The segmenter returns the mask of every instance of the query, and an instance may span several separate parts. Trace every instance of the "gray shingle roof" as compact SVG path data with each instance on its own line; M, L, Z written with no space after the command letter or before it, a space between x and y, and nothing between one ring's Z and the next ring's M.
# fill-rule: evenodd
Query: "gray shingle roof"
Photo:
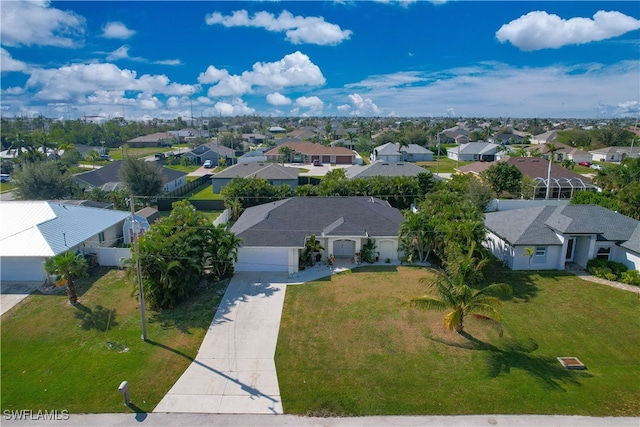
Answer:
M367 178L377 176L415 176L421 173L427 172L427 170L412 163L400 162L393 162L377 161L367 165L355 165L345 169L346 177L350 179L357 178Z
M79 174L75 176L77 180L88 184L94 187L102 187L110 183L115 189L121 181L119 174L120 169L122 165L122 161L113 161L103 167ZM179 171L162 167L158 167L159 171L166 182L171 182L181 177L186 175L186 173Z
M556 235L544 222L556 207L549 207L541 206L532 208L520 209L487 213L485 217L485 225L487 229L512 245L560 245L562 244Z
M640 231L636 231L640 226L640 222L631 218L596 205L566 205L557 207L547 206L512 210L508 211L487 213L485 219L485 226L492 232L513 245L561 245L560 241L556 235L556 231L562 234L596 234L600 240L620 242L621 246L636 251L632 248L640 249Z
M398 235L400 224L404 218L399 210L391 207L387 202L371 197L296 197L248 208L230 230L243 240L242 246L277 247L304 247L305 238L313 234L317 236L370 236L371 238Z
M252 163L239 163L223 170L213 176L213 179L220 178L233 178L240 177L244 178L251 177L257 177L269 180L270 179L297 179L299 175L299 169L295 168L282 166L275 163L269 163L256 162Z

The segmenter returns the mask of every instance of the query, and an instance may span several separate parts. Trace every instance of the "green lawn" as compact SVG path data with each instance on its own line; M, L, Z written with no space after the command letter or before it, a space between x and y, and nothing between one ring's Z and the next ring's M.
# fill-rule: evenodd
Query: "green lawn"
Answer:
M640 333L638 312L640 301L635 294L588 282L563 272L526 273L497 269L486 275L496 281L511 284L515 292L501 310L505 332L503 337L471 317L466 322L467 338L442 328L443 313L422 311L409 305L410 297L424 292L419 279L429 274L422 267L388 267L358 269L301 286L288 286L276 353L276 364L285 413L331 416L338 415L498 414L551 414L605 416L640 416ZM555 358L560 356L576 356L588 367L586 371L568 371Z
M167 165L164 167L171 169L187 173L189 173L199 169L200 166L196 165L190 165L186 166L178 164L174 165Z
M213 192L213 187L210 183L200 187L192 192L188 197L193 200L223 200L223 195L219 194Z
M474 162L458 162L449 158L445 156L440 156L439 160L435 160L426 162L416 162L417 165L427 168L430 172L435 173L439 170L439 173L454 173L457 165L462 166Z
M173 151L173 147L146 147L136 148L130 147L125 150L128 155L134 158L140 158L150 156L156 153L164 152ZM120 148L112 148L108 150L108 154L111 156L112 160L123 160L123 150Z
M2 193L14 190L16 187L14 183L9 182L7 183L0 183L0 193Z
M77 306L70 306L65 295L32 295L3 316L1 340L2 349L1 370L2 381L1 410L67 410L72 413L129 412L117 388L124 379L130 384L132 402L140 411L151 411L185 370L195 356L221 298L218 292L225 284L206 284L193 298L176 308L159 313L147 311L148 319L147 330L149 342L141 341L141 319L136 299L131 296L132 284L124 280L122 271L101 268L94 276L77 282L81 304Z

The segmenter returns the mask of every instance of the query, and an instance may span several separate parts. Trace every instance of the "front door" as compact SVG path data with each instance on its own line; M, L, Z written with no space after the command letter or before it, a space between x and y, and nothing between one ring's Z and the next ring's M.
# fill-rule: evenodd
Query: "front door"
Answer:
M570 237L567 242L566 257L566 262L572 262L573 260L575 249L575 237Z

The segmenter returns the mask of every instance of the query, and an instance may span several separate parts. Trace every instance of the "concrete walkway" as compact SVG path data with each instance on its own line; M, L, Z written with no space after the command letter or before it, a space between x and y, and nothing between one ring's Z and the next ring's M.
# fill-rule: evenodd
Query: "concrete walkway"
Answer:
M573 264L567 267L565 271L566 271L575 275L579 277L584 280L608 286L627 291L637 293L640 297L640 287L634 286L619 282L613 281L608 280L596 277L592 275L585 270L578 266Z

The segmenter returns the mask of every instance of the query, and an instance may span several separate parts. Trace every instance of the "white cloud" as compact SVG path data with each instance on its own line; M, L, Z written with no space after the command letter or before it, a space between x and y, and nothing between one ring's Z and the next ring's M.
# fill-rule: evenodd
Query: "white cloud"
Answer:
M23 72L27 70L27 64L21 61L14 59L8 51L0 47L0 71L4 73L5 72Z
M367 88L380 87L397 87L414 84L425 80L424 76L422 76L417 72L412 71L410 72L399 72L391 74L379 75L375 75L357 83L349 84L344 87L350 88L363 87Z
M107 59L108 61L112 61L129 58L129 46L125 45L123 45L114 51L108 54Z
M127 39L131 37L136 34L136 32L126 27L126 25L120 22L108 22L104 27L102 36L106 38L117 39Z
M242 95L251 91L251 84L240 76L232 75L219 82L219 83L209 89L207 94L209 97L232 96Z
M309 115L316 116L321 115L324 105L323 101L319 97L315 96L302 96L295 100L296 111L300 111L301 108L306 108L308 111L303 115Z
M209 66L206 71L198 76L198 82L202 84L210 84L218 82L230 76L227 70L220 70L213 66Z
M381 112L380 108L369 98L364 98L358 94L351 94L347 96L353 108L351 114L359 116L379 115Z
M161 65L166 65L173 66L182 65L182 61L179 59L170 59L166 60L158 60L153 62L154 64Z
M216 113L215 115L229 116L246 115L250 115L255 113L255 109L248 106L243 100L239 98L235 98L232 102L217 102L214 107Z
M49 7L50 2L45 0L35 1L2 1L2 12L0 16L0 39L3 46L27 46L38 45L43 46L74 47L78 45L84 33L85 19L75 13Z
M34 98L51 101L79 101L99 91L114 91L121 90L163 94L168 95L188 95L197 88L193 86L171 83L165 75L144 75L138 78L135 71L119 68L113 64L105 63L97 63L93 64L75 64L54 69L34 69L26 84L26 88L35 91Z
M544 11L533 11L502 26L496 33L497 39L502 43L509 42L523 51L530 51L548 48L559 48L566 45L583 44L612 38L640 28L640 21L616 11L601 11L595 13L593 19L585 18L573 18L566 20L554 14L550 14Z
M293 102L292 101L291 99L277 92L269 94L266 97L267 102L271 105L278 106L289 105Z
M243 77L250 81L253 85L264 86L275 89L296 86L318 86L323 85L326 81L319 67L312 62L308 56L298 51L284 57L279 61L268 63L254 63L252 71L243 73Z
M211 87L208 92L208 97L231 96L239 96L251 92L253 87L262 87L273 90L277 90L289 87L302 86L318 86L324 84L326 81L318 66L312 63L307 55L302 54L298 51L288 55L276 62L255 63L251 71L245 71L240 75L231 75L225 70L220 70L213 66L209 66L205 72L199 75L198 82L204 84L217 82L217 84Z
M624 61L608 66L597 64L583 64L569 67L562 65L535 68L531 67L519 68L497 63L484 63L471 67L444 70L437 73L422 76L425 81L412 86L394 87L375 87L368 90L363 89L359 91L362 97L374 99L382 111L394 111L401 116L442 116L454 113L458 116L499 117L507 114L511 117L572 117L581 118L630 116L624 110L624 106L632 109L640 89L638 61ZM518 88L517 96L513 96L513 87Z
M347 113L351 110L351 106L348 104L342 104L337 107L337 110L342 113Z
M221 24L226 27L235 27L239 26L263 28L273 32L285 32L287 40L295 44L337 45L350 38L352 31L348 30L342 30L339 25L326 22L323 17L311 17L295 16L284 9L278 17L268 12L259 12L250 17L246 10L237 10L227 17L218 12L206 15L205 22L209 25Z

